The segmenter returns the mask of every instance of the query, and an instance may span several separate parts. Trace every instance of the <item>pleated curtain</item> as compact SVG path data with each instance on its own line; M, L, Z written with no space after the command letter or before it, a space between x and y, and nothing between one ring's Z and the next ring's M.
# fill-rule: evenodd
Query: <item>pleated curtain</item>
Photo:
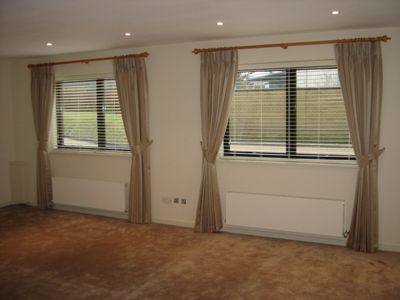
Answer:
M200 96L201 108L202 140L201 144L203 156L202 163L202 176L195 225L195 232L214 232L219 231L222 227L222 219L220 197L215 163L218 151L223 139L228 120L232 94L233 94L238 64L238 54L236 50L234 51L206 52L201 54L201 92Z
M382 96L382 62L380 42L361 42L346 44L336 44L334 48L344 100L348 123L352 141L358 165L358 171L353 212L347 247L364 252L375 252L378 246L378 158L384 149L380 149L379 143L380 127L380 119Z
M55 80L54 71L52 66L39 66L31 68L31 98L33 113L34 124L37 141L37 199L38 207L42 209L50 208L53 206L52 197L52 183L50 162L48 152L48 140L54 101L54 96Z
M114 71L122 117L128 141L132 154L129 196L129 220L133 223L151 223L151 218L150 172L150 166L149 147L151 143L149 139L148 108L148 85L146 68L144 58L140 58L126 57L113 60Z

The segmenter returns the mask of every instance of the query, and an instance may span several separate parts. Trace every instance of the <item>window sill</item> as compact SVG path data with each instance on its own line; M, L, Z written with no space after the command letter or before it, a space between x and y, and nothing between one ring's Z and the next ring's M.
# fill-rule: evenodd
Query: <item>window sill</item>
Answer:
M354 160L335 160L301 159L274 158L268 158L246 157L230 157L218 156L217 162L222 163L233 163L256 164L269 164L292 165L290 166L297 165L307 166L326 167L340 167L357 168L357 162Z
M131 152L129 151L106 151L86 150L81 150L75 149L77 150L67 149L52 149L54 150L50 150L50 156L55 155L70 155L97 156L112 157L131 158Z

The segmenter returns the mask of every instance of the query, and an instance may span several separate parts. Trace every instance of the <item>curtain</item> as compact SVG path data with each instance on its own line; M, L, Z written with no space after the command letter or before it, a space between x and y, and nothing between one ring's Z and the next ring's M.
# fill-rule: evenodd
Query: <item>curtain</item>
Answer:
M34 124L37 141L37 199L38 207L42 209L50 208L53 206L52 199L52 187L50 161L48 154L48 139L54 100L54 94L55 80L53 66L39 66L31 68L31 99L32 103Z
M335 45L335 53L345 106L349 128L354 149L359 168L356 187L355 200L349 236L346 247L365 252L374 252L378 246L378 217L377 213L378 199L378 188L377 184L378 168L378 158L384 149L379 149L380 118L382 95L382 68L381 47L379 42L358 42L360 43L340 44Z
M146 67L144 58L125 57L116 59L113 61L115 77L124 126L132 154L129 197L129 220L133 223L151 223L151 217L150 173L149 146L151 142L149 138L148 109L148 88Z
M236 50L234 51L229 51L209 52L201 53L201 92L200 96L201 108L202 138L201 146L203 155L202 164L202 177L196 217L195 228L195 232L216 232L222 228L222 220L220 198L215 161L221 144L228 121L231 99L234 88L238 64L238 54Z

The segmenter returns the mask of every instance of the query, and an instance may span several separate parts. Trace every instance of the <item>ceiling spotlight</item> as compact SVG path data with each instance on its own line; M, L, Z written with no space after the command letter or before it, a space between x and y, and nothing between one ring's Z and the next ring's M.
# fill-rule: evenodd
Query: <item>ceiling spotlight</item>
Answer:
M338 15L339 13L339 11L337 10L335 10L330 13L333 15Z
M127 37L130 37L131 35L131 33L130 32L126 32L123 34Z
M49 42L48 43L47 41L46 46L51 47L49 46L53 46L53 43Z
M223 26L224 23L221 21L219 21L215 24L217 24L217 26Z

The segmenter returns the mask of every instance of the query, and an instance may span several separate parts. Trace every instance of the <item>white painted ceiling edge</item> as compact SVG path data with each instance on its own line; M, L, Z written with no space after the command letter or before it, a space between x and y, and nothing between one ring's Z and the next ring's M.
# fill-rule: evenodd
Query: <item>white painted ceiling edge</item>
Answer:
M362 28L400 26L400 0L241 0L97 0L0 0L0 58L44 56L120 48L147 46L153 45L252 36ZM332 10L338 10L340 15L331 15ZM217 26L216 21L223 21L225 26ZM47 47L45 42L53 42L53 47ZM130 37L125 37L124 32L132 32Z

